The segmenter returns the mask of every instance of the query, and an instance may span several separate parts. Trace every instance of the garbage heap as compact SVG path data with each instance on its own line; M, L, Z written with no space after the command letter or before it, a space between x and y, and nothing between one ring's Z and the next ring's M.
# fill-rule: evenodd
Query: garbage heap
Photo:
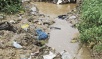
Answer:
M52 54L54 53L54 49L52 49L52 48L45 45L45 44L48 40L49 36L49 30L50 32L49 26L53 24L54 23L49 16L45 16L44 14L40 14L36 6L32 5L24 5L25 9L25 11L20 11L18 14L14 15L6 15L0 14L0 59L41 59L46 58L46 55ZM44 56L45 54L45 58ZM55 58L55 55L54 56Z
M50 36L49 37L49 32L51 28L50 25L53 25L51 24L55 23L51 17L50 19L50 17L43 14L40 14L38 8L32 3L28 3L28 5L25 1L23 5L25 9L25 11L20 11L18 14L14 15L8 15L0 14L0 59L62 59L69 58L69 54L65 51L64 51L60 53L56 53L55 49L47 46L46 45L45 43L47 43ZM67 20L69 22L73 23L73 27L77 22L76 17L77 16L72 13L64 15L59 15L58 18L61 18L63 20ZM73 21L76 20L75 22ZM72 20L69 20L70 19Z

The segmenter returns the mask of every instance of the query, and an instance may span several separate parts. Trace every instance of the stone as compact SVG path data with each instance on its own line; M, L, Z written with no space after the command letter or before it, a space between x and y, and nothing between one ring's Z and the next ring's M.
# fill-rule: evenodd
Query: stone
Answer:
M0 19L3 19L5 17L1 16L0 15Z

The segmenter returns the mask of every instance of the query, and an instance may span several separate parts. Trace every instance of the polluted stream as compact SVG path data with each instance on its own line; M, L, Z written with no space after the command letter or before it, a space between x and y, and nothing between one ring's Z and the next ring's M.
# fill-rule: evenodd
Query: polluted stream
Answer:
M79 43L77 38L79 34L78 29L73 26L78 22L77 14L70 11L76 8L76 4L69 4L57 5L52 3L38 2L33 2L35 3L24 4L24 6L26 10L25 12L21 11L21 12L15 15L9 15L3 16L4 18L0 20L1 21L0 24L0 59L91 59L90 54L86 46L82 45L82 47L80 47L80 43ZM46 39L47 40L40 40L42 39ZM48 41L47 39L45 38L48 38ZM38 10L36 9L38 8ZM38 12L39 9L39 13ZM40 13L40 15L38 14ZM36 7L37 5L37 8ZM0 15L1 16L3 15Z
M89 51L86 46L82 45L84 46L81 47L79 42L76 42L72 43L71 41L75 38L77 38L79 34L78 29L72 27L72 24L68 22L65 20L59 19L57 16L61 15L66 14L69 12L71 12L71 10L76 9L74 8L78 5L74 4L68 4L58 5L50 3L40 2L36 2L35 4L38 8L40 13L47 15L54 19L55 22L56 23L50 26L53 27L50 32L50 37L48 42L49 43L45 44L53 48L58 52L65 51L63 50L67 51L67 55L70 55L65 57L68 57L68 59L92 59Z

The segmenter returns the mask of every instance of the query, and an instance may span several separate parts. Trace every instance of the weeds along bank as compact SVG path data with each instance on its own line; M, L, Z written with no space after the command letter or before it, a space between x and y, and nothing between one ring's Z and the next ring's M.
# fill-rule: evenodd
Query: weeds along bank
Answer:
M21 0L0 0L0 12L10 13L14 13L17 12L22 9L22 5L21 7L22 3Z
M80 10L81 15L81 19L82 19L80 23L78 24L78 28L81 34L80 33L80 37L81 41L88 44L88 48L89 46L93 51L94 53L94 51L98 53L99 55L102 51L102 0L83 0L81 7L81 12Z

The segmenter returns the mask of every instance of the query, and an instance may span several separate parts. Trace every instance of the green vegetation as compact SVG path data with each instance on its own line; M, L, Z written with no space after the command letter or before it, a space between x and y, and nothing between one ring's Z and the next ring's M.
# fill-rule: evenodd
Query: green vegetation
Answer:
M81 8L81 19L82 19L80 23L78 24L78 28L81 34L80 33L80 38L82 42L87 43L91 44L89 43L94 42L94 44L93 48L95 48L95 50L100 51L102 51L102 0L83 0Z
M13 14L11 13L15 13L22 9L21 3L22 5L21 0L0 0L0 12L8 13Z

